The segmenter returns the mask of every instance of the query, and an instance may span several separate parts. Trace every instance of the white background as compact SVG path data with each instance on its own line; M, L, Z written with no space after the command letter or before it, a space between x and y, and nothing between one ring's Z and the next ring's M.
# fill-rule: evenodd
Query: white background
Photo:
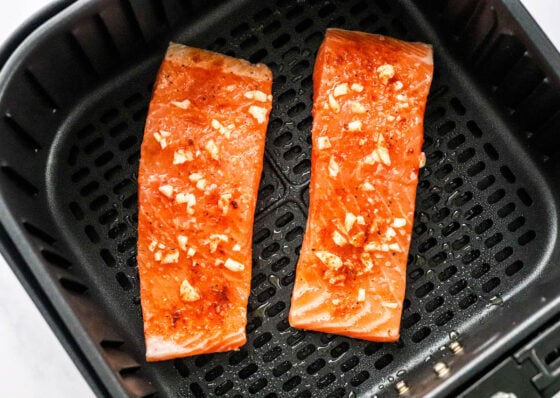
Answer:
M36 308L3 259L0 256L0 388L3 396L14 398L33 398L37 397L48 398L85 398L94 397L92 392ZM2 1L0 7L0 44L4 41L24 20L49 2L49 0L18 0L14 1ZM560 50L560 1L554 0L521 0Z

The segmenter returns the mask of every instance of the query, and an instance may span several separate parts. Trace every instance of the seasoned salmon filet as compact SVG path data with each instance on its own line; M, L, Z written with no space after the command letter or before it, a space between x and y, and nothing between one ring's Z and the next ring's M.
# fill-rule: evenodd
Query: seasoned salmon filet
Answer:
M297 268L289 318L292 327L345 335L366 340L388 342L398 340L405 287L406 266L411 236L418 171L424 160L421 148L423 141L423 116L433 72L432 49L427 44L405 42L383 36L329 28L318 53L314 71L314 93L312 139L312 163L310 189L310 205L306 232Z
M152 361L199 354L232 350L244 344L251 271L251 243L255 205L262 166L266 131L271 105L272 74L265 65L253 65L245 61L202 50L171 43L158 73L144 133L139 170L138 263L147 360Z

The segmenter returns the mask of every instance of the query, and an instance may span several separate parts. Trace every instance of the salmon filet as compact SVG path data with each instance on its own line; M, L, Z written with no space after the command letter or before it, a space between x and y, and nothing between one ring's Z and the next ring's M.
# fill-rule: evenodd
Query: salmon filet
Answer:
M262 168L266 130L271 106L272 75L268 67L214 53L171 43L159 71L150 105L142 143L139 173L138 260L147 360L152 361L199 354L232 350L244 344L252 258L251 244L256 197Z
M398 340L405 287L406 265L411 236L418 171L425 159L421 150L423 139L423 116L433 72L432 50L429 45L405 42L383 36L329 28L318 53L314 71L314 89L310 202L306 233L298 262L289 318L293 327L350 336L366 340L388 342Z

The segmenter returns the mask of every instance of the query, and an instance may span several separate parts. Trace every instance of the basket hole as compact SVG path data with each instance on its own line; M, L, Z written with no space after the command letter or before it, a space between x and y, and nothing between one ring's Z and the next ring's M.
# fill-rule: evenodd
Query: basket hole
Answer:
M456 274L458 269L454 266L450 266L443 270L438 276L440 280L441 281L445 281L449 279Z
M93 125L92 124L88 124L77 132L77 136L80 140L84 139L88 137L95 132L95 129Z
M485 167L486 167L484 162L481 161L471 166L467 169L467 174L472 177L473 177L484 171Z
M467 127L468 129L474 137L479 138L482 136L482 131L477 124L477 123L471 120L467 122Z
M32 224L24 220L23 225L25 229L26 229L29 234L33 236L50 245L53 245L56 241L56 239L52 236L46 232Z
M297 63L292 67L290 72L295 76L301 75L302 74L307 71L310 66L309 62L305 60L303 60Z
M474 196L472 192L468 191L467 191L460 194L454 198L451 202L451 204L455 207L461 207L463 206L470 201L471 201Z
M304 10L305 10L303 6L299 5L297 6L291 7L286 13L286 15L287 19L291 20L296 17L302 14Z
M512 171L506 166L501 166L500 169L500 171L505 180L510 183L514 183L516 180L516 178Z
M452 172L453 170L453 166L452 168L451 164L447 164L436 170L437 171L433 174L439 179L442 179Z
M92 225L88 225L85 227L85 231L86 235L91 242L94 243L98 243L100 240L100 238L94 227Z
M265 378L261 378L259 379L250 385L248 389L249 393L254 394L260 391L264 388L265 388L268 383L267 379Z
M275 242L274 242L263 249L261 253L261 258L265 260L273 256L280 248L280 247L279 243Z
M419 252L422 253L426 252L432 248L437 245L437 241L434 237L430 238L426 241L420 244L418 248Z
M231 36L235 38L236 37L240 36L244 33L248 31L249 31L250 28L248 24L247 23L243 23L231 30Z
M505 247L500 251L497 253L496 253L494 257L497 262L502 262L508 258L513 254L513 248L509 247Z
M511 214L515 209L516 208L515 203L511 202L498 210L497 213L500 218L504 218Z
M133 208L137 206L138 198L136 191L135 193L124 199L124 200L122 203L124 208L129 209Z
M418 236L420 236L427 231L427 226L423 223L420 224L415 226L414 225L413 232Z
M278 103L284 105L288 103L294 99L296 95L296 94L295 90L291 89L281 94L278 98Z
M480 257L481 252L478 250L472 250L467 253L464 256L462 260L463 264L467 265L468 264L472 263L475 260Z
M273 13L271 9L267 8L265 8L261 10L254 14L253 19L257 22L259 22L269 17Z
M443 305L444 301L443 297L439 296L435 297L433 299L426 303L425 308L427 312L432 312Z
M239 364L243 361L248 357L248 351L241 349L241 350L231 353L228 359L229 364L235 366Z
M446 311L439 315L435 320L435 324L438 326L442 326L446 324L453 319L454 315L452 311Z
M310 18L306 18L300 22L295 26L295 29L297 33L301 33L303 32L312 26L313 26L313 22Z
M289 273L281 279L281 282L283 286L288 286L292 284L294 282L295 278L295 271L294 273L293 271Z
M76 165L78 159L79 153L79 148L76 146L72 146L69 151L67 162L70 166L72 166Z
M413 283L420 279L424 274L424 273L423 269L419 268L413 270L408 273L408 276L411 282Z
M460 228L460 224L457 222L452 222L452 223L448 225L442 229L442 235L446 237L450 236Z
M505 272L507 276L512 276L518 272L523 268L523 262L518 260L511 264L506 267Z
M490 269L490 265L487 263L481 263L473 268L471 275L473 278L477 279L481 277L487 273Z
M302 131L303 132L308 132L311 130L312 124L312 118L310 117L308 117L299 122L297 126L298 130Z
M448 290L451 295L456 295L466 288L467 286L467 282L465 279L461 279L453 284Z
M426 119L426 125L430 125L434 123L438 120L444 117L446 113L445 109L443 107L440 107L428 112L425 119Z
M336 6L332 3L330 3L319 9L318 13L319 17L323 18L331 14L336 10Z
M364 370L363 370L353 377L350 382L352 386L357 387L368 379L369 379L370 375L368 371Z
M264 354L262 358L265 363L271 362L282 354L282 348L278 346L275 346Z
M124 122L122 122L113 127L109 130L109 135L112 137L116 137L121 134L127 131L128 129L128 125Z
M295 174L302 174L306 173L310 171L311 164L309 159L304 159L293 168L294 175Z
M458 304L461 309L463 310L469 307L475 303L478 299L478 298L475 294L471 293L470 293L464 297L460 300Z
M199 384L195 382L196 383L191 383L190 386L191 393L192 393L194 398L205 398L206 396L203 389L202 388Z
M227 380L215 388L215 394L218 396L220 396L224 395L228 392L234 387L234 383L230 380Z
M126 275L122 272L118 272L115 276L117 281L123 290L128 291L132 288L132 284Z
M482 289L485 293L489 293L490 292L500 285L501 280L497 277L493 277L484 283L483 282Z
M325 360L321 358L319 358L313 362L308 366L306 370L308 374L313 375L320 371L326 364Z
M297 330L289 336L286 341L289 346L294 346L304 339L305 337L305 332L304 332L300 330Z
M306 37L304 41L306 45L313 48L318 46L321 42L323 38L322 34L318 32L315 32Z
M85 153L89 155L93 153L103 146L104 145L104 141L102 137L99 137L85 145L83 149Z
M272 41L272 46L275 48L279 48L283 46L290 41L290 35L286 33L284 33Z
M275 377L279 377L281 376L290 370L292 366L291 362L287 361L284 361L276 366L273 370L272 372Z
M284 268L289 264L290 264L290 259L287 257L283 257L271 265L271 267L272 271L277 272Z
M459 177L457 177L453 179L445 185L445 191L449 193L450 193L456 190L463 185L463 180ZM448 209L447 209L448 211L450 210Z
M90 174L90 172L89 168L85 167L83 167L76 172L72 174L71 178L72 182L76 183L82 180Z
M173 360L173 365L181 377L185 378L189 376L190 372L187 366L186 365L184 360L178 359Z
M421 206L424 208L430 208L436 205L441 199L441 198L438 194L434 193L432 193L426 198L421 200Z
M488 197L488 203L490 204L494 204L498 202L502 199L504 198L506 193L504 189L499 189L494 192Z
M348 343L346 342L342 342L332 349L330 353L333 358L337 358L344 354L346 352L347 352L350 347Z
M477 204L477 205L474 206L466 212L465 213L465 217L467 220L471 220L481 214L482 214L483 210L483 208L482 206Z
M240 48L245 50L253 46L258 43L258 38L254 35L249 37L240 43Z
M95 182L97 181L93 181L83 186L80 190L80 195L84 197L87 196L88 196L96 191L99 187L99 183Z
M489 143L485 143L483 146L484 149L489 158L493 160L497 160L499 159L499 155L495 148Z
M272 287L269 287L259 294L257 296L258 301L260 302L264 302L268 300L276 294L276 289Z
M303 236L304 231L302 227L296 227L288 232L286 235L285 239L289 242L291 242Z
M455 129L456 125L455 122L451 121L447 121L441 125L437 128L437 131L440 136L444 136L446 135Z
M0 169L9 180L19 189L29 196L33 196L37 195L39 191L38 188L17 172L9 166L2 166Z
M100 251L100 255L105 264L110 267L115 267L116 265L116 261L114 257L112 255L109 250L105 249L101 249Z
M266 49L262 48L253 53L249 58L250 62L255 63L261 62L268 54L268 52Z
M536 235L535 231L531 230L525 233L518 238L518 243L523 246L527 244L535 239Z
M522 202L525 205L529 207L530 206L533 204L533 200L524 188L521 188L517 190L517 194L519 198Z
M224 368L220 365L219 365L206 372L205 376L205 380L209 382L213 381L219 377L224 373Z
M476 152L473 148L469 148L465 150L458 154L457 159L459 163L465 163L471 159L475 156Z
M304 111L306 107L304 103L301 102L297 104L289 109L287 113L289 117L293 117Z
M496 179L495 178L493 175L489 175L485 177L477 183L477 188L480 190L484 190L493 185Z
M272 339L272 334L268 332L266 332L256 337L253 343L254 348L258 349L265 345L267 343Z
M103 207L104 205L108 203L109 199L106 195L102 195L97 197L90 203L90 206L89 206L91 210L96 211Z
M118 115L119 113L117 109L110 109L103 113L101 117L100 118L101 122L106 123L108 123L115 119Z
M64 289L78 294L82 294L85 293L88 289L86 286L81 283L74 280L67 278L63 277L58 280Z
M375 25L379 20L379 19L375 14L371 14L360 20L359 25L363 30L367 29Z
M459 115L464 115L466 112L466 110L464 106L459 99L454 97L450 100L450 104L454 111Z
M457 251L463 248L469 244L470 242L470 237L466 235L463 235L462 237L454 241L451 245L453 250Z
M296 145L291 148L283 154L283 158L286 160L290 161L297 157L302 151L302 149L301 147Z
M267 309L265 314L271 318L277 315L281 312L286 308L286 304L284 302L280 301Z
M82 220L84 217L84 213L80 206L77 202L71 202L69 205L70 210L72 214L76 220Z
M503 235L500 233L495 233L495 234L488 238L485 242L485 246L488 248L492 248L503 240Z
M256 330L258 328L262 325L262 320L260 317L256 317L249 320L246 326L246 333L249 334Z
M475 227L475 232L480 235L481 234L482 234L491 228L493 224L493 221L490 219L485 219L477 225Z
M104 174L104 178L109 181L118 175L123 169L120 165L117 165L107 170Z
M307 344L306 346L301 349L297 351L296 356L299 360L304 360L313 353L315 352L316 348L313 344Z
M416 331L412 336L411 339L414 343L418 343L420 342L429 336L431 332L431 329L425 326Z
M104 225L108 224L116 220L118 213L115 209L110 209L105 212L99 217L99 222Z
M459 134L450 140L447 144L448 148L452 150L454 150L458 148L460 146L466 141L465 137L463 134Z
M512 232L514 232L520 228L524 225L526 220L525 219L523 216L520 216L518 217L510 223L508 225L508 230Z
M340 367L342 372L348 372L359 364L359 359L357 356L353 356L349 358L349 359L342 363ZM324 364L324 360L320 359L322 360Z
M413 313L407 317L402 320L402 326L405 330L410 328L420 321L421 318L419 313ZM366 355L370 355L372 354L368 354L366 351Z
M448 217L450 213L450 209L445 207L440 209L432 215L432 220L437 223L441 222L442 221L447 217Z
M446 260L447 256L448 255L444 252L440 252L436 254L429 259L429 264L432 266L437 266L444 262Z
M292 390L298 386L301 383L302 379L300 376L293 376L284 383L283 384L282 389L287 392Z
M422 298L429 294L434 288L434 284L430 282L428 282L416 289L415 293L416 297L421 298Z
M325 388L331 384L336 380L336 376L332 373L328 373L319 379L316 385L318 389L322 389Z
M121 151L125 151L136 145L138 141L138 138L135 136L128 136L118 144L119 148Z
M43 258L51 264L61 268L63 269L67 269L71 268L72 264L70 261L58 254L48 250L44 249L40 251L43 257Z

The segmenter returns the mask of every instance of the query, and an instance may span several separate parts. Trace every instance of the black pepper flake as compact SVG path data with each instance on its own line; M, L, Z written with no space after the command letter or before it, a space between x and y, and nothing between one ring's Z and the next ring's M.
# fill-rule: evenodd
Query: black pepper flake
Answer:
M194 141L192 139L188 139L187 144L188 142L189 147L190 146L194 145Z
M237 209L239 207L238 203L234 200L231 201L231 206L235 209Z

